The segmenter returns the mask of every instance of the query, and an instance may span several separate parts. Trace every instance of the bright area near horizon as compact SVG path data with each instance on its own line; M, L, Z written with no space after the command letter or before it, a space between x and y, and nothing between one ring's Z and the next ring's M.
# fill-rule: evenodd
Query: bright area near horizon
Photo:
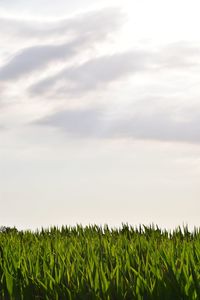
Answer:
M1 48L0 46L0 197L1 204L0 217L0 225L34 229L42 226L86 224L108 224L112 226L120 226L122 222L134 225L155 223L162 227L171 228L188 223L190 227L199 226L200 197L200 87L199 83L200 63L199 12L200 4L196 1L149 1L145 0L139 1L82 1L78 0L68 3L64 1L30 0L32 1L0 1Z

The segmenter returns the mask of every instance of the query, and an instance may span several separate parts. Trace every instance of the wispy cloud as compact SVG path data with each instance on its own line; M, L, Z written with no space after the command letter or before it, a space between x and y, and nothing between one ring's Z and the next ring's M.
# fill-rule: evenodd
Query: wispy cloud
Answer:
M112 31L118 29L122 23L123 18L123 14L119 9L115 8L110 8L108 7L103 9L80 14L70 18L48 21L50 20L45 20L41 21L32 19L32 20L17 19L11 18L0 18L0 25L1 29L0 36L7 35L20 38L20 39L24 38L28 39L39 38L47 39L50 37L56 37L61 36L72 33L76 35L93 33L97 30L97 35L104 34L102 35L109 34L112 29Z
M71 96L86 92L107 85L111 82L115 81L128 75L132 75L143 72L147 72L151 77L150 73L172 71L180 71L187 70L191 68L195 68L198 70L200 63L199 57L200 51L197 44L192 46L185 42L180 42L178 43L170 44L154 51L134 50L122 53L116 53L112 55L107 55L91 59L84 63L79 65L75 65L69 68L66 68L54 75L37 82L31 86L30 91L32 95L42 94L46 94L50 97L65 97L69 95Z
M183 41L179 41L179 42L168 44L163 47L158 51L157 56L156 63L158 67L158 68L165 69L170 69L179 70L183 71L183 68L188 69L196 67L200 65L200 61L199 57L200 53L200 47L199 43L194 43Z
M0 68L0 81L7 81L15 79L15 80L25 75L30 74L34 71L40 71L45 69L50 63L54 63L57 61L65 61L65 62L75 55L79 51L80 47L83 49L85 44L91 43L92 38L85 36L72 42L59 45L48 45L36 46L30 47L23 49L14 55L10 60L10 61Z
M23 47L23 43L16 43L16 51L12 51L0 68L0 81L8 81L14 79L19 79L21 76L28 75L34 71L46 71L47 66L51 63L59 61L65 64L66 60L72 57L76 54L80 54L92 47L97 43L106 39L108 35L121 25L122 13L118 10L110 8L98 11L82 14L70 19L49 22L27 21L0 19L0 25L2 29L0 35L5 34L9 36L13 34L15 41L17 37L24 37L24 42L32 38L37 37L37 40L31 46ZM60 36L66 41L63 42L59 41ZM54 40L48 41L48 40L49 35Z
M177 72L176 77L171 76L176 79L180 72L182 76L192 70L192 74L199 70L200 62L199 56L200 48L198 44L181 41L169 44L146 48L142 45L128 50L119 51L118 48L98 52L94 46L102 44L117 29L122 25L123 16L119 9L108 8L78 15L71 18L45 22L4 19L0 19L2 27L1 35L18 36L25 41L33 38L31 46L24 46L20 43L20 48L12 53L0 68L0 83L8 88L18 79L24 80L31 74L32 83L25 91L27 99L33 99L39 102L41 98L50 103L49 100L61 98L67 103L68 98L81 98L91 92L90 96L94 97L94 105L99 104L95 102L95 95L111 86L111 83L119 83L121 79L133 76L132 83L134 82L134 77L140 76L140 85L145 76L153 79L159 95L159 86L162 80L166 80L165 76L159 80L159 74L173 74ZM181 141L199 143L200 137L197 129L199 125L199 116L193 116L188 120L174 118L170 111L161 111L156 103L153 110L146 111L142 105L132 114L110 118L108 113L109 104L105 110L90 108L84 108L85 104L81 103L82 110L65 110L67 106L63 105L64 110L39 120L36 124L53 126L61 129L70 136L83 137L114 138L126 137L136 139L151 139L167 141ZM50 73L48 71L49 66L54 66L55 62L59 62L59 68ZM152 95L146 90L147 97L152 103ZM92 56L88 55L89 51L93 46ZM42 78L38 78L38 74L45 74ZM122 92L121 103L125 100Z
M133 74L136 72L143 70L146 66L146 62L148 55L140 51L134 51L130 52L118 53L117 54L98 57L90 60L80 65L66 68L60 72L55 75L48 78L40 81L35 84L29 89L32 94L39 94L39 95L47 93L59 96L74 95L96 89L100 87L101 88L107 86L111 82L115 81L127 75Z
M100 109L94 108L92 109L88 109L68 110L56 113L35 122L34 125L49 126L62 129L68 137L91 138L106 138L113 139L126 138L148 140L168 141L177 142L196 143L200 143L200 133L198 129L200 126L200 114L193 115L188 119L177 119L168 112L156 111L150 114L134 113L125 114L122 116L116 116Z

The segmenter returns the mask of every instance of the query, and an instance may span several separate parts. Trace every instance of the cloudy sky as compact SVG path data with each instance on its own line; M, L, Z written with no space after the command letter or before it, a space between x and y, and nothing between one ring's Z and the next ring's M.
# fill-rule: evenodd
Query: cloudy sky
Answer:
M83 223L107 224L118 227L123 221L134 225L155 223L162 227L172 228L179 225L199 226L200 198L200 40L199 32L200 24L199 14L200 4L196 1L126 0L122 1L102 0L68 1L34 0L0 1L0 199L1 203L0 218L1 225L35 229L42 226Z

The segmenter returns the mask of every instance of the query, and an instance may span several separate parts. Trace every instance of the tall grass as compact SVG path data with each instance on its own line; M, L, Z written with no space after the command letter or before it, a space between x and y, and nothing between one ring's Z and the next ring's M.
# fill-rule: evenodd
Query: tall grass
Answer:
M118 229L110 229L106 226L100 227L94 225L85 227L80 226L44 229L34 233L29 231L23 232L12 231L0 233L0 299L18 299L22 300L41 299L57 300L68 299L104 299L108 300L127 299L150 299L155 300L200 299L200 233L198 229L191 233L185 228L178 228L172 232L162 231L157 227L152 226L135 228L125 225Z

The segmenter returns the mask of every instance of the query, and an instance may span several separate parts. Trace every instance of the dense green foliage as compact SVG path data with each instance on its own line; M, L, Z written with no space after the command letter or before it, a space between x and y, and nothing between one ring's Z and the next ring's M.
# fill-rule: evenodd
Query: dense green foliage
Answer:
M0 299L28 299L47 299L51 300L62 299L115 299L150 299L154 300L159 299L200 299L200 233L197 229L191 234L187 228L180 228L172 232L162 231L158 228L153 226L147 227L132 228L124 224L121 229L110 229L106 227L90 226L84 228L80 226L72 227L53 228L33 233L28 231L20 232L16 230L2 230L0 234Z

